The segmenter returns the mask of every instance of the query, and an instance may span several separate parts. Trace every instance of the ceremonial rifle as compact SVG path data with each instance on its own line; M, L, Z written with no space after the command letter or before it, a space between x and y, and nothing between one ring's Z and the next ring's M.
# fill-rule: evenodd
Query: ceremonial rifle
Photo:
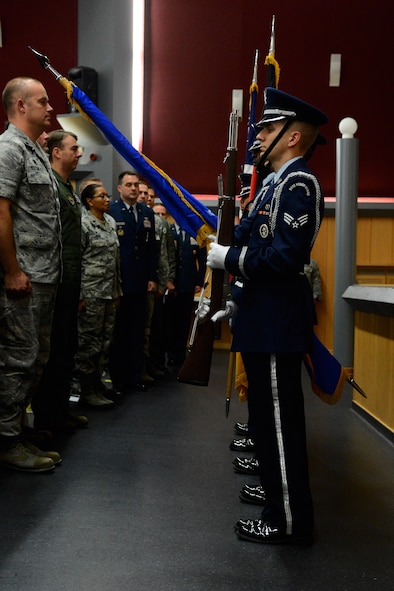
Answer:
M215 324L212 320L212 316L223 307L223 289L226 271L219 269L213 269L211 273L211 290L209 310L208 314L201 319L196 315L195 325L193 329L193 341L189 343L188 353L185 361L179 372L177 378L180 382L207 387L209 380L215 334ZM237 173L237 146L239 113L235 110L230 115L228 145L225 160L226 167L225 184L225 195L222 194L219 177L218 223L217 242L222 245L227 246L232 245L233 238Z

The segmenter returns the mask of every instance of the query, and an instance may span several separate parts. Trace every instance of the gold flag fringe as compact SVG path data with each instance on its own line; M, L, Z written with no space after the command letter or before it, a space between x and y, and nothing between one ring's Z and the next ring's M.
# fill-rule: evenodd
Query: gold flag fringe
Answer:
M273 55L274 54L268 54L265 59L265 65L273 65L275 69L275 74L276 88L278 88L279 79L280 75L280 68L278 63Z

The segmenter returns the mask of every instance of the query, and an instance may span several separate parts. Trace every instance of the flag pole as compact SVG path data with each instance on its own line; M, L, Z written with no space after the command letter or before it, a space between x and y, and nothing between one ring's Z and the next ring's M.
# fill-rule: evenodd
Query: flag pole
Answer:
M185 231L196 239L200 245L205 245L209 239L208 237L216 231L217 223L217 218L214 213L162 170L146 156L135 149L129 141L98 108L79 87L57 72L50 64L48 57L30 47L29 48L38 59L42 67L49 70L60 84L66 89L67 97L70 103L76 106L81 115L97 126L107 139L123 158L149 182L160 196L168 211Z
M267 75L267 81L266 86L271 87L278 88L279 79L280 75L280 70L279 65L275 57L275 24L276 18L273 14L271 24L271 29L269 50L267 55L265 59L265 64L268 68Z
M258 86L257 77L258 63L259 51L260 50L256 49L251 89L252 92L253 90L256 94L256 100L258 93ZM250 195L249 200L252 200L254 197L256 189L258 176L256 168L253 164L252 167L251 179L250 188ZM254 131L253 124L256 122L249 120L248 143L247 150L249 150L253 142L250 142L251 138L250 136L253 135ZM250 92L250 100L249 105L250 113L252 108L252 95ZM255 107L253 113L255 116ZM247 162L247 156L246 159Z
M280 70L279 65L275 58L275 30L276 18L273 14L271 21L269 49L264 64L268 67L267 71L266 86L278 87ZM247 378L240 353L237 353L237 367L235 373L236 388L240 396L245 400L247 395ZM256 166L253 164L250 173L251 174L250 195L250 201L255 197L256 188L258 177ZM257 81L257 68L258 50L256 50L252 83L250 87L250 94L252 98L252 89L255 89L257 95L258 90ZM248 144L247 149L252 147L253 143L250 139L255 135L254 128L250 129L251 125L249 125L248 135ZM249 119L249 124L251 123L251 113ZM249 159L246 157L245 162ZM246 171L244 165L244 173Z

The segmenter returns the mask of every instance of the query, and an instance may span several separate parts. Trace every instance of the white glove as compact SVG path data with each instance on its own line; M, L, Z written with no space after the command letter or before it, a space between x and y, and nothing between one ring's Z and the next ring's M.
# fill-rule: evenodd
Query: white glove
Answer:
M212 243L209 250L207 257L207 266L211 268L225 269L225 264L224 264L227 253L230 247L221 245L216 243Z
M196 317L197 316L198 320L203 320L208 314L210 310L210 298L205 298L205 296L201 302L200 301L195 312Z
M232 300L227 300L226 304L224 309L220 310L213 315L211 319L213 323L214 322L232 318L236 313L238 309L238 307L236 303Z

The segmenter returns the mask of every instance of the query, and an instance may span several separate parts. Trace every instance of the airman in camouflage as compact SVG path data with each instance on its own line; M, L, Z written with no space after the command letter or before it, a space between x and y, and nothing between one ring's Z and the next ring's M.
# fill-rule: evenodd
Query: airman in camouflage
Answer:
M73 433L77 427L87 426L88 417L72 414L70 406L70 385L72 381L74 366L74 359L78 344L77 319L80 293L81 271L81 203L74 190L70 177L77 167L82 154L76 134L59 128L47 134L47 149L51 168L57 182L60 207L62 246L62 277L57 290L52 327L50 356L31 404L34 415L34 425L37 429L48 430L54 433Z
M81 389L81 403L95 407L106 407L113 406L113 401L106 398L101 382L101 378L112 338L118 299L122 294L120 272L119 244L114 219L105 212L109 210L109 197L102 185L94 184L86 186L81 195L82 202L87 209L82 216L82 269L80 303L78 326L79 343L76 358L76 368L80 375Z
M52 315L57 285L60 273L60 234L59 207L56 184L46 153L36 141L43 132L50 127L52 109L45 89L39 81L29 78L14 78L8 82L3 91L3 105L9 121L8 129L0 136L0 463L7 467L23 471L36 472L51 470L62 460L57 452L43 452L23 439L23 430L26 420L26 409L49 355Z
M164 300L165 294L174 291L175 287L176 263L176 253L170 223L166 218L167 214L166 208L160 203L155 205L154 194L151 197L151 206L155 213L155 226L156 240L159 241L158 270L158 284L150 330L150 335L148 361L147 367L149 375L156 377L163 375L165 370L165 352L166 344L164 320Z

